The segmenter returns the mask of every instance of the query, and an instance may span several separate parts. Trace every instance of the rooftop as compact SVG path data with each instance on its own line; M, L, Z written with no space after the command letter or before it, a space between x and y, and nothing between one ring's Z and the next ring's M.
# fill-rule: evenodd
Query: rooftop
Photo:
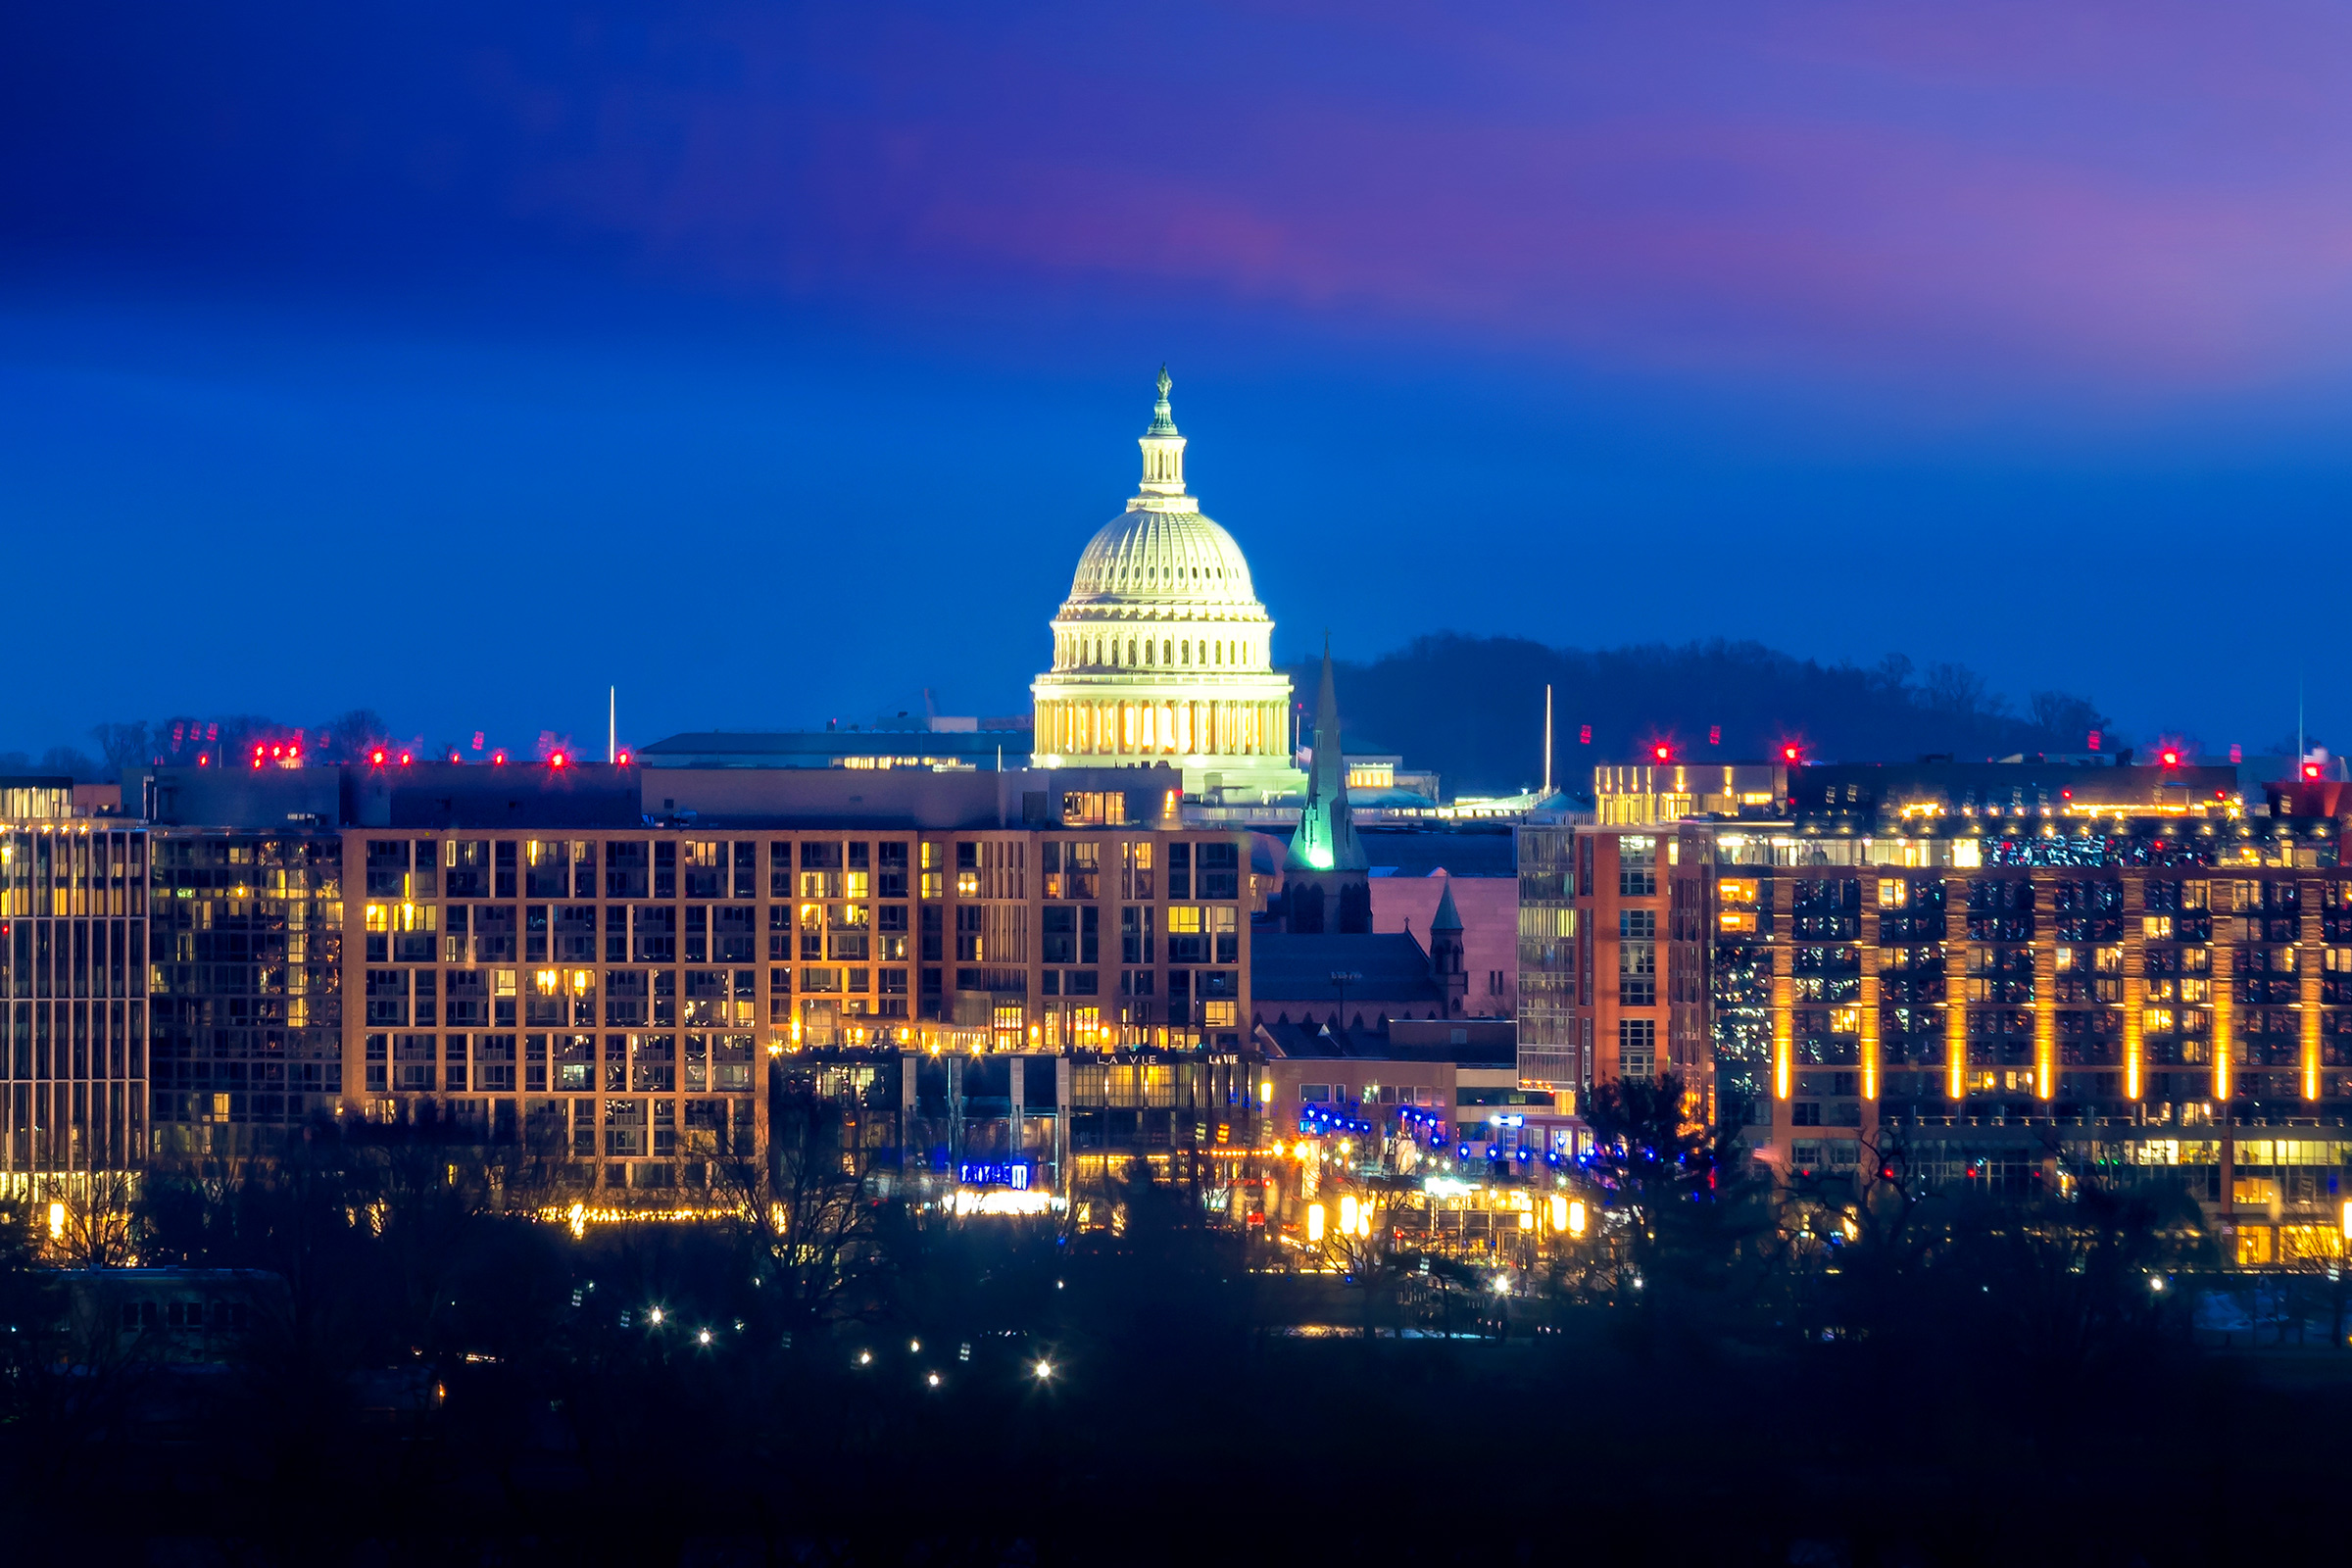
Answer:
M1027 728L987 728L960 730L849 728L818 731L756 732L686 732L641 747L634 756L647 768L709 768L947 767L996 768L1000 754L1023 765L1032 750L1033 732Z
M1340 1002L1344 988L1346 1004L1443 1001L1443 990L1432 975L1428 954L1410 934L1296 934L1267 931L1252 933L1250 993L1256 1004L1298 1002L1329 1006ZM1343 983L1333 980L1334 973L1352 976Z

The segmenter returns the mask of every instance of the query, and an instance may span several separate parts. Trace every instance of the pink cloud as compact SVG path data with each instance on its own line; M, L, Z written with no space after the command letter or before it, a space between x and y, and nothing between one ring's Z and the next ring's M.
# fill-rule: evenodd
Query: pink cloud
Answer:
M1479 25L1421 9L1210 11L1186 22L1070 10L1029 18L834 23L794 30L748 14L721 29L739 63L733 87L612 80L585 107L588 151L526 176L516 198L529 211L627 236L651 266L792 291L941 292L983 274L1042 288L1168 288L1328 315L1412 322L1472 340L1650 368L2048 378L2193 391L2330 373L2352 362L2352 112L2328 80L2352 20L2306 6L2214 14L2185 7L1811 6L1492 14Z

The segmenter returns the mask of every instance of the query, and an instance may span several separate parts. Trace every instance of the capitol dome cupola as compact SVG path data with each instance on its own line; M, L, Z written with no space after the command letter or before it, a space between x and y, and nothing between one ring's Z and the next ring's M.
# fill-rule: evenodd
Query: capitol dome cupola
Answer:
M1181 498L1184 492L1183 455L1186 442L1174 423L1168 395L1172 382L1163 365L1157 380L1158 396L1152 424L1139 442L1144 455L1143 494Z

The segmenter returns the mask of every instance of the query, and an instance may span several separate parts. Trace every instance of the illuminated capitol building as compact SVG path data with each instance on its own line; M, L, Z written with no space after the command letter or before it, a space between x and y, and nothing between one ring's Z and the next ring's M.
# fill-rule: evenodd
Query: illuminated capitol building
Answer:
M1086 546L1054 628L1054 667L1034 682L1036 766L1054 768L1160 764L1181 767L1186 795L1244 804L1303 794L1306 779L1292 763L1291 680L1271 663L1272 620L1254 593L1249 564L1237 543L1186 491L1183 465L1186 442L1172 418L1164 368L1152 423L1140 440L1144 470L1139 492Z

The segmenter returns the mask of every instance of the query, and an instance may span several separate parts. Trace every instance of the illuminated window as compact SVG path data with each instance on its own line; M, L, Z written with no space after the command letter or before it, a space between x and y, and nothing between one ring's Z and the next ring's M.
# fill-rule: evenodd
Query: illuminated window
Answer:
M1655 1074L1656 1022L1652 1019L1619 1019L1619 1069L1621 1078L1646 1080Z

